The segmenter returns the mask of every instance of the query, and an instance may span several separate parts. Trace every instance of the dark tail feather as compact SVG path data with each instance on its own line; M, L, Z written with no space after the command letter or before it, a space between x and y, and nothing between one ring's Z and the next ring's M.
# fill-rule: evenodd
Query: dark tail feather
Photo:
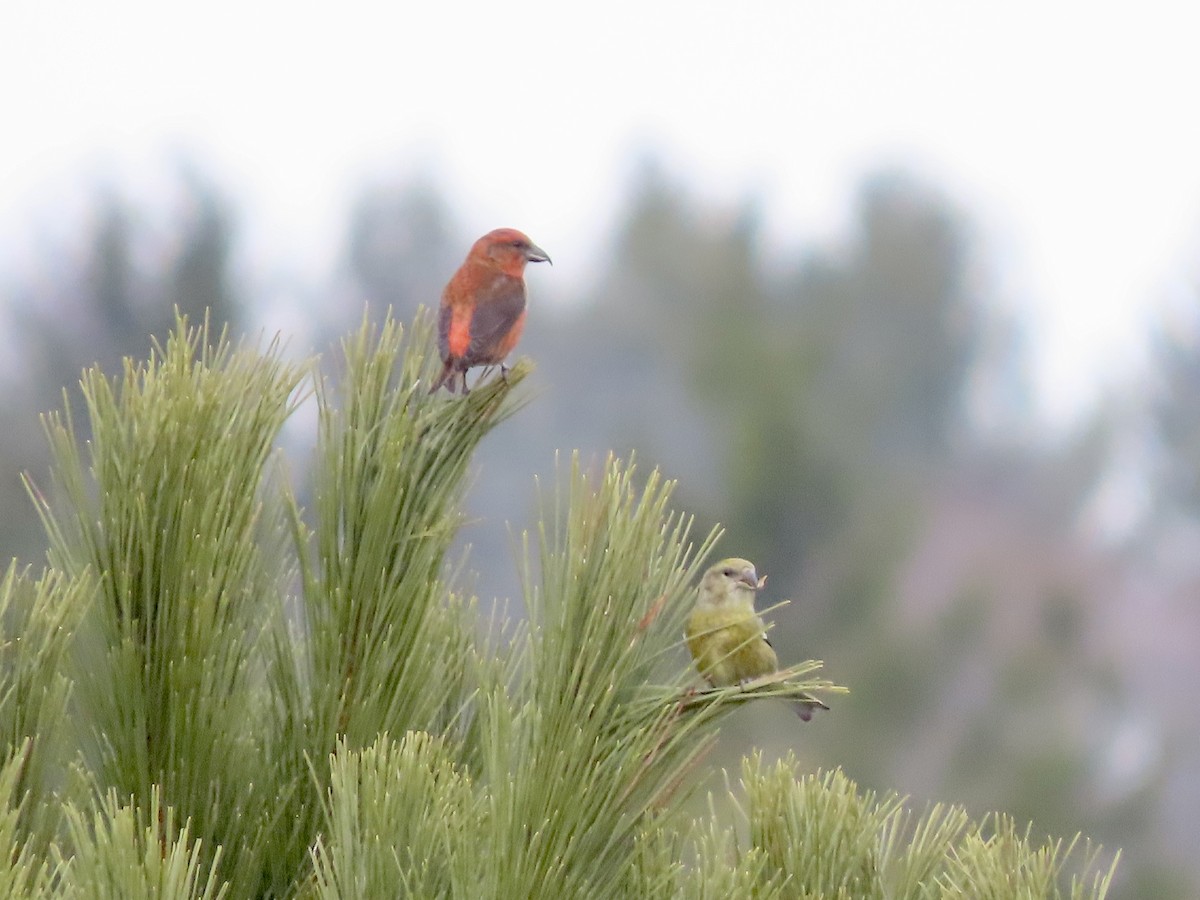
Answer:
M822 702L814 698L811 698L794 701L794 707L797 714L802 720L806 722L811 720L816 709L822 709L827 710L830 708Z
M436 378L431 387L429 393L434 393L440 388L445 385L451 394L455 393L457 388L455 376L456 372L452 361L447 361L440 375Z

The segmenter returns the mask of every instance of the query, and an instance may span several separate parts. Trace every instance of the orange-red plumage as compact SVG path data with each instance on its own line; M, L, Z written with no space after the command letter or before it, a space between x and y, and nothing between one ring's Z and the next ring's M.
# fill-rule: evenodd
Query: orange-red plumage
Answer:
M462 392L467 394L466 371L473 366L501 364L518 342L524 326L526 315L525 265L529 262L550 261L549 256L520 231L502 227L488 233L475 242L463 263L447 283L441 298L438 326L438 344L444 366L431 391L446 385L452 393L457 389L456 376L461 377Z

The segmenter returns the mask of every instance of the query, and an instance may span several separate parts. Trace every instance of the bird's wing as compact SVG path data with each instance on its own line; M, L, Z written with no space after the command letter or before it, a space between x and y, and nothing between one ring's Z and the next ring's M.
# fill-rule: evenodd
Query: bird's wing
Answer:
M470 323L470 342L464 357L469 364L499 362L506 353L496 355L497 347L503 343L505 337L518 321L526 308L526 296L523 281L507 278L495 286L486 298L481 298L474 310Z
M453 308L444 302L440 307L438 321L438 346L441 357L444 361L448 360L451 354L450 347L450 334L453 315Z

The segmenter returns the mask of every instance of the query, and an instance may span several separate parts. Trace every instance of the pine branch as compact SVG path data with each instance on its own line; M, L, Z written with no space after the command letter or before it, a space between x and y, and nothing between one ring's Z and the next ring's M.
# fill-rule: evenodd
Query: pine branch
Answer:
M113 790L143 816L154 802L185 810L209 855L219 843L226 848L224 871L240 892L251 891L258 880L256 857L266 839L260 810L273 793L261 751L265 718L259 643L282 608L279 580L264 561L260 536L281 526L263 518L267 465L277 434L296 403L301 370L281 361L277 344L263 353L210 338L206 325L192 329L180 318L172 335L143 365L127 360L123 377L111 382L96 368L83 373L82 388L91 431L89 464L83 463L70 417L48 416L47 429L55 459L53 474L67 504L61 512L44 505L42 511L51 539L50 564L74 580L95 572L96 589L83 624L87 650L79 656L77 713L87 725L83 763L97 801Z

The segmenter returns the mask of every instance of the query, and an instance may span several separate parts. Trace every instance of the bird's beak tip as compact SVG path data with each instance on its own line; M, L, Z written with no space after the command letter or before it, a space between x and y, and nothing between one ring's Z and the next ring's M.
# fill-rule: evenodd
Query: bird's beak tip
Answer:
M743 571L742 576L740 580L752 589L757 591L765 581L765 578L760 580L755 569L751 568Z
M535 245L531 245L527 252L526 257L529 262L547 262L553 265L552 261L548 254L543 250Z

